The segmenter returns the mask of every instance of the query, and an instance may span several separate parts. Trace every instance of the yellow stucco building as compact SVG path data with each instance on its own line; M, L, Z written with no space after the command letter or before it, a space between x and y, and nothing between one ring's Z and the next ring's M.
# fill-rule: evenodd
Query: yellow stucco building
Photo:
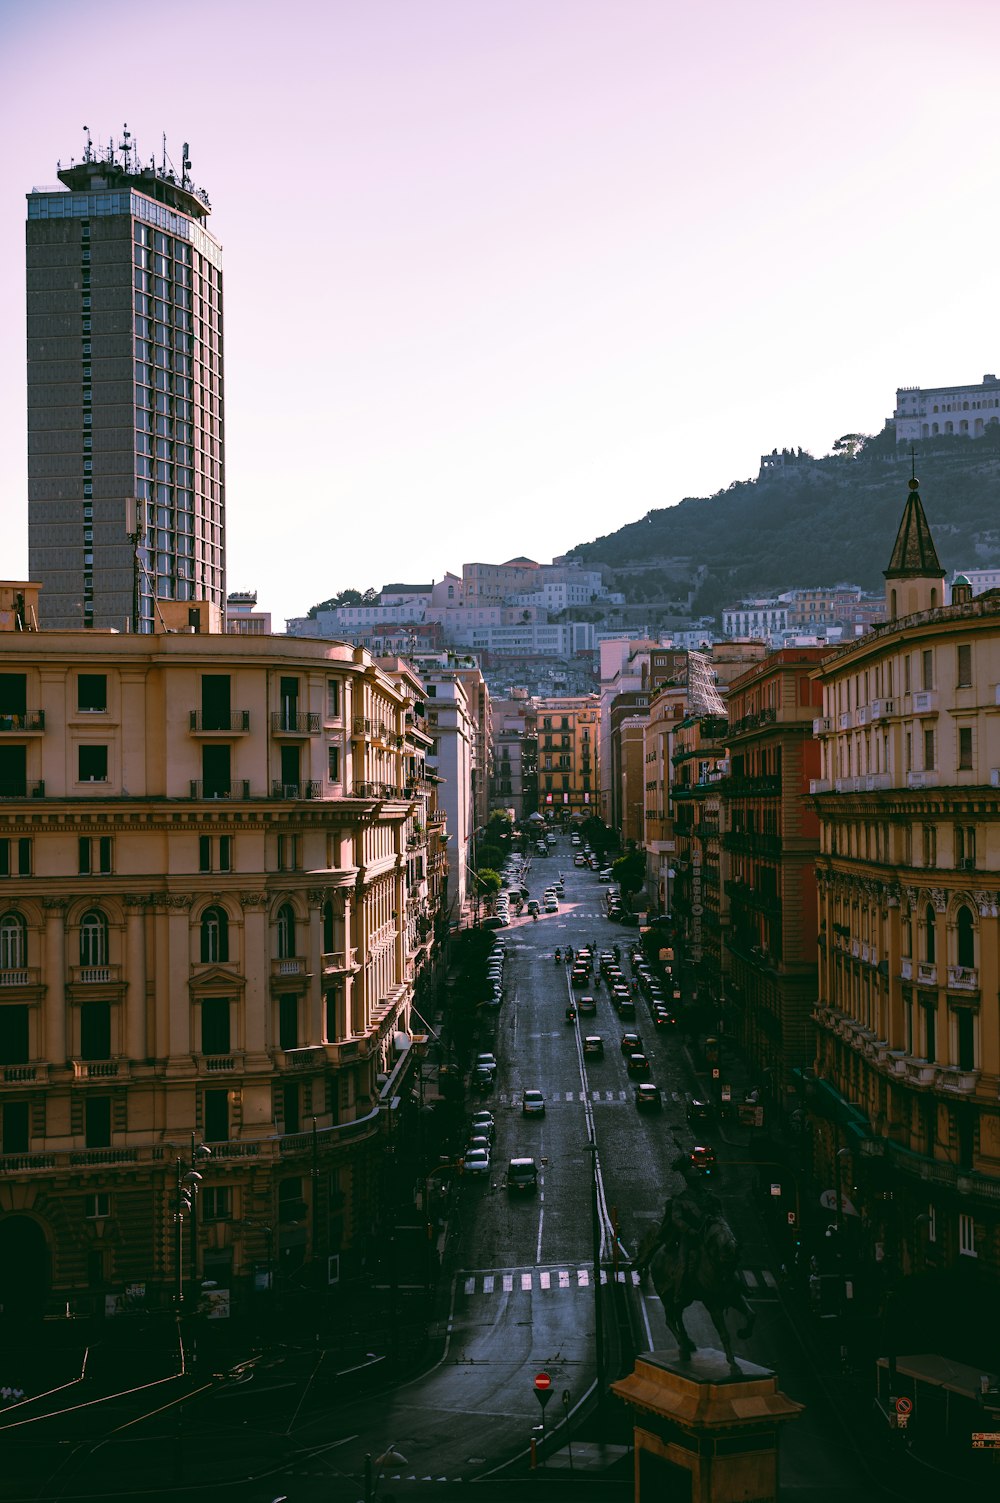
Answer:
M170 1301L190 1279L209 1278L234 1294L310 1267L319 1282L359 1267L380 1219L383 1143L423 1019L412 1013L414 975L428 954L444 870L442 825L425 772L420 684L411 671L379 668L363 649L327 640L221 635L204 611L162 603L156 635L31 630L33 587L1 585L0 722L0 1297L44 1308L74 1300L87 1310L131 1289L149 1306Z

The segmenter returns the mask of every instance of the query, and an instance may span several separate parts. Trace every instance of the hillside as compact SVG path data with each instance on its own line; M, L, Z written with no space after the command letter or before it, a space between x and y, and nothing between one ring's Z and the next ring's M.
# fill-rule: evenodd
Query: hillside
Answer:
M710 498L689 498L569 551L584 562L605 564L615 575L615 585L631 598L630 585L643 581L646 593L653 578L660 575L664 599L677 595L678 562L684 559L689 579L699 578L693 614L714 614L743 595L766 595L796 586L829 585L846 580L873 591L880 591L904 504L911 462L882 436L867 442L858 457L797 458L754 481L736 482ZM1000 566L1000 428L996 438L938 440L933 448L923 444L916 460L921 496L946 575L958 568Z

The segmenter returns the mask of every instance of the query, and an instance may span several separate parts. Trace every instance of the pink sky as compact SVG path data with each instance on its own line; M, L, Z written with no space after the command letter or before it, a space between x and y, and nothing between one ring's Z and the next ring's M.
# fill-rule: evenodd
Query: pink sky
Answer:
M175 161L185 140L214 208L211 224L225 247L229 586L256 589L278 624L341 587L435 578L465 561L527 554L542 560L660 507L756 473L761 452L791 444L823 454L842 431L880 429L899 385L975 380L1000 367L995 327L995 80L1000 59L1000 8L981 0L956 0L945 10L924 0L679 4L669 0L476 0L177 4L156 12L110 0L95 11L53 0L0 3L0 87L8 145L0 170L0 295L10 357L0 371L0 429L5 457L1 575L27 572L23 229L25 192L82 149L84 121L104 141L127 121L148 158L165 129Z

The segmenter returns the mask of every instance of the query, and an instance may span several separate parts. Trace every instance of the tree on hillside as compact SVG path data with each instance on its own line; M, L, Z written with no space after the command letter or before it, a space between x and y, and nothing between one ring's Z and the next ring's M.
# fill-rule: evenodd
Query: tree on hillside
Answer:
M307 614L307 619L315 619L318 613L343 607L357 606L377 603L379 593L373 587L369 587L363 592L350 588L346 588L330 598L311 607Z

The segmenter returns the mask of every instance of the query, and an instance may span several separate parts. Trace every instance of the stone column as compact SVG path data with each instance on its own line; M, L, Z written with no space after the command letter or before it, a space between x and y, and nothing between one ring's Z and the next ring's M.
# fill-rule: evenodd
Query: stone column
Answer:
M271 958L269 953L266 894L262 892L241 892L240 901L243 909L244 945L243 964L246 981L242 1035L248 1064L253 1057L259 1062L265 1061L271 1040L270 999Z
M310 977L306 999L307 1014L306 1023L306 1044L316 1046L322 1043L324 1036L323 1003L323 910L328 895L325 889L310 889L307 893L309 908L309 924L306 940L305 956L307 964L307 973Z
M45 989L40 1028L35 1051L38 1057L62 1066L71 1053L66 1024L65 988L66 980L66 954L65 931L67 900L60 897L43 899L45 914L44 950L42 978Z
M147 994L145 918L149 897L128 895L124 899L126 910L125 974L126 988L124 995L125 1014L124 1027L124 1053L130 1061L142 1062L147 1056Z

